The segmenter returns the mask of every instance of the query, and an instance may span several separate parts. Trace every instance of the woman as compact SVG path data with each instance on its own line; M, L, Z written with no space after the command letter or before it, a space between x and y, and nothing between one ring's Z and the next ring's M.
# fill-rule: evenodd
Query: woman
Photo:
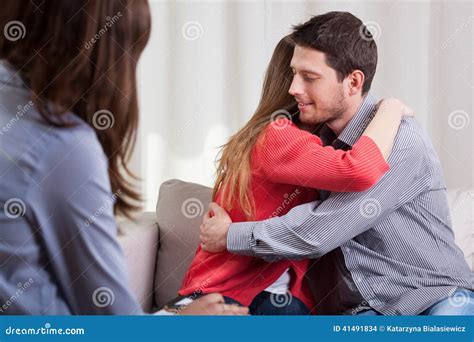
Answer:
M2 2L0 25L5 31L0 37L0 171L2 181L0 185L0 266L0 302L9 304L1 307L0 314L64 315L71 314L141 314L141 308L129 289L124 260L118 241L114 213L129 216L139 200L139 196L122 172L131 175L126 165L135 141L138 118L136 75L137 61L148 40L150 32L150 11L146 0L39 1L7 0ZM246 310L224 305L222 296L215 294L189 306L183 313L194 314L245 314Z
M317 188L332 191L365 191L375 184L389 168L385 160L388 156L405 108L399 100L387 100L382 102L373 120L351 151L346 152L323 146L318 137L300 128L315 129L299 124L296 102L288 93L292 78L290 66L294 46L290 38L286 37L280 41L275 50L266 74L259 106L251 119L224 147L217 171L217 178L212 198L228 211L233 222L262 220L286 214L292 207L317 199ZM178 294L221 292L228 302L236 302L249 307L251 314L307 314L311 312L313 301L304 277L309 260L294 261L286 260L274 263L268 263L258 258L234 255L225 251L217 254L208 253L198 248L195 256ZM385 137L379 137L370 133L384 128ZM283 112L286 117L274 119Z

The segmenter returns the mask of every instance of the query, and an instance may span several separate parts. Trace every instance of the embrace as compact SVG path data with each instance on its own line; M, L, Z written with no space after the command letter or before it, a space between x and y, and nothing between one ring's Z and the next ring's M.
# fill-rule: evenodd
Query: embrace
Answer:
M369 92L377 63L377 48L374 40L360 38L361 21L349 13L333 12L317 16L295 28L293 33L280 41L268 67L260 103L253 117L223 148L212 202L201 226L201 243L179 294L188 295L205 281L208 290L222 293L227 301L249 306L251 314L309 314L412 315L474 314L473 275L460 250L454 242L441 167L429 137L411 115L411 110L395 99L387 99L378 104ZM469 304L460 308L446 298L457 294L466 297Z

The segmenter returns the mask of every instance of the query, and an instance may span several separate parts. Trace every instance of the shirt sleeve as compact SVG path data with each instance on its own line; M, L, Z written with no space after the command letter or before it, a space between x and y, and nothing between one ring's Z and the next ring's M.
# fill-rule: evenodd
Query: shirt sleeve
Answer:
M112 194L108 174L108 163L101 147L94 134L78 135L73 142L68 141L51 148L44 161L47 166L37 177L37 186L29 192L28 199L36 204L34 214L39 225L38 229L46 251L46 266L58 285L58 290L65 299L73 314L128 315L141 314L142 310L130 290L123 253L117 239L117 228L113 212L113 207L116 197L121 193Z
M231 253L262 257L268 261L275 261L284 258L298 259L310 257L317 258L340 246L349 240L374 226L402 205L410 201L424 191L429 188L431 177L426 158L427 153L421 138L414 133L403 139L406 143L396 142L389 159L391 170L369 191L357 193L333 193L326 201L315 201L295 207L286 215L258 222L233 223L230 227L227 239L227 248Z
M286 119L278 119L285 121L277 125L269 124L265 132L265 137L257 155L263 171L271 182L278 183L291 184L324 190L343 192L365 191L377 183L384 173L388 171L389 167L377 145L368 137L362 136L350 151L336 150L331 146L323 147L320 139L316 136L299 128Z

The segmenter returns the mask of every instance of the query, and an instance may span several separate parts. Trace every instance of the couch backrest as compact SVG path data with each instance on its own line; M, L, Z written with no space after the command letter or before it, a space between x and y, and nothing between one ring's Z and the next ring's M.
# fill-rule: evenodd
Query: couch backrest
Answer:
M184 276L194 256L199 243L199 230L203 214L207 211L211 198L211 189L201 185L173 179L163 183L160 188L156 211L158 225L160 229L159 236L159 246L155 280L155 303L157 307L161 307L176 296Z

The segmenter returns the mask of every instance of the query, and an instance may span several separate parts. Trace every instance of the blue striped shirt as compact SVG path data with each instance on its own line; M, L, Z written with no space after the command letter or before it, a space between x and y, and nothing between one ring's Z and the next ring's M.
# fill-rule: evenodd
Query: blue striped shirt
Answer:
M365 192L353 193L338 193L322 194L322 199L295 207L286 215L259 222L231 223L227 239L227 248L232 253L261 257L269 261L287 259L315 258L308 273L317 304L316 311L322 314L339 314L370 307L386 315L412 315L420 313L438 301L449 296L457 287L473 290L473 273L468 266L460 249L455 243L450 219L445 186L440 163L428 135L413 118L403 118L388 160L390 169L375 186ZM368 94L357 112L339 136L332 143L335 148L350 149L361 135L373 116L376 105L375 99ZM327 127L323 127L321 139L326 143L330 143Z

